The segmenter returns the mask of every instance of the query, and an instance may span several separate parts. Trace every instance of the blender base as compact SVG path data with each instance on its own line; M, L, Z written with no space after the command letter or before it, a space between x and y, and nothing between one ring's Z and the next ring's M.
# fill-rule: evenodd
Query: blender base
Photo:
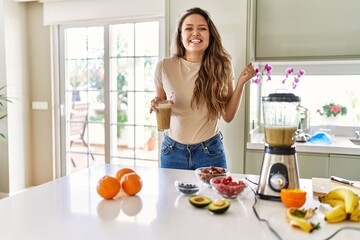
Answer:
M295 189L299 188L299 177L297 159L295 148L294 146L287 148L273 148L266 145L265 147L265 151L261 169L258 188L256 194L260 199L273 200L280 200L280 195L281 189Z

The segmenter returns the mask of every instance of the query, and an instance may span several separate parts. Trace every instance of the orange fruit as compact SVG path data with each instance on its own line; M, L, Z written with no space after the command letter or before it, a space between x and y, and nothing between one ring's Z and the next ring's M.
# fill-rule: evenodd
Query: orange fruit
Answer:
M286 207L291 208L289 207L299 208L305 204L306 200L306 191L304 191L300 189L282 189L280 193L280 197L282 202Z
M99 195L105 199L111 199L113 198L119 193L120 189L120 182L114 177L106 175L99 180L97 186L97 191Z
M122 176L123 176L128 173L132 173L135 172L135 171L129 168L122 168L116 172L116 177L120 183Z
M121 186L121 190L122 189L124 193L131 196L137 194L142 188L142 180L140 176L138 174L134 173L127 173L129 174L125 174L121 179L121 183L120 181Z

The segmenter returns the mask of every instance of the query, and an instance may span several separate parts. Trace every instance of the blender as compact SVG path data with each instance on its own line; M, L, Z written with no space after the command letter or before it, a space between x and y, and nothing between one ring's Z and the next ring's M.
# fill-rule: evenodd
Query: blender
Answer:
M262 199L280 200L280 192L282 188L295 189L299 188L299 176L297 158L295 147L295 136L299 122L300 113L299 115L300 97L299 97L291 93L273 93L262 98L265 136L265 146L264 155L262 163L259 181L259 185L257 191L257 195Z

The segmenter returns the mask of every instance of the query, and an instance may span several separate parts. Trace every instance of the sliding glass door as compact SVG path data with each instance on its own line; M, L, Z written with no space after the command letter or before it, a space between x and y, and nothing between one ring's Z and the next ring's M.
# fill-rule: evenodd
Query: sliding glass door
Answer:
M64 134L62 139L65 143L62 151L69 170L74 171L100 163L112 163L126 165L137 165L158 166L158 136L156 127L155 116L149 114L150 101L155 94L153 79L156 64L159 59L160 22L156 20L151 21L118 23L93 26L62 26L60 30L61 49L60 70L62 88L61 97L64 111L62 125Z

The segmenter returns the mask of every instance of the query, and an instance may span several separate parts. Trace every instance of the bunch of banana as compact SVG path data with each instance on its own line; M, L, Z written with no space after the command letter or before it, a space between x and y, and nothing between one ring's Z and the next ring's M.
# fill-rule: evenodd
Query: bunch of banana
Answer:
M312 209L312 208L305 210L306 209L290 208L287 211L287 219L289 222L291 226L298 227L305 231L310 233L314 230L319 228L320 227L319 223L315 224L306 220L313 216L317 208Z
M344 187L338 187L333 189L325 195L319 196L319 202L324 203L331 205L332 209L325 213L325 220L330 223L335 223L343 221L347 219L354 221L360 221L360 208L359 199L358 195L354 193L351 189Z

